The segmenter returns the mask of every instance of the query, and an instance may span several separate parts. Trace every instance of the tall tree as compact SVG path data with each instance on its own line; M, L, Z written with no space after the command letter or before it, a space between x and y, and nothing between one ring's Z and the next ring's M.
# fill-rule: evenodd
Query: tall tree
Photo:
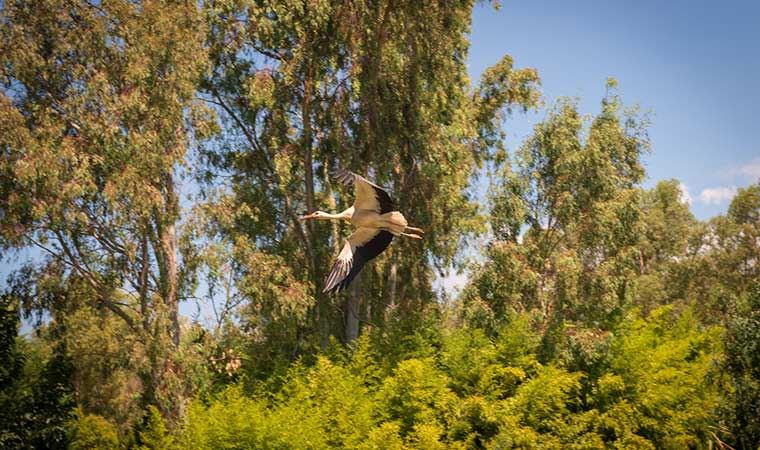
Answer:
M53 316L64 309L44 302L50 292L70 292L69 302L84 300L88 306L118 316L136 337L145 358L140 371L144 403L158 405L162 411L177 418L185 395L179 353L181 334L178 303L192 289L191 274L186 271L179 256L177 227L180 220L180 174L190 143L211 131L205 111L195 102L195 86L206 67L205 28L195 3L154 1L114 1L93 3L85 1L48 0L40 2L5 1L0 18L0 78L3 82L0 101L0 240L3 249L35 247L41 255L16 274L15 293L33 306L52 309Z
M646 122L624 107L614 91L615 83L612 79L608 84L608 95L603 99L601 113L594 117L587 129L575 103L569 100L560 101L522 146L513 162L504 163L501 175L493 186L491 223L495 241L490 247L484 265L477 271L470 287L463 297L465 304L486 313L493 319L502 320L515 312L535 313L542 332L567 320L595 327L607 327L628 299L630 280L636 267L633 263L639 227L638 183L644 178L640 156L647 150Z
M726 440L733 442L736 448L752 448L760 439L760 426L757 421L758 413L760 409L760 342L760 284L756 280L746 299L729 318L725 340L725 352L724 369L728 377L726 389L726 410L725 421L728 426Z
M17 336L19 321L19 299L7 294L0 297L0 359L4 364L0 373L0 444L1 448L38 449L64 449L68 447L67 423L73 416L75 401L70 383L73 369L72 358L67 354L65 343L55 339L52 347L44 335L59 335L66 330L62 324L52 324L35 338L27 339Z
M689 206L683 199L680 184L677 180L660 181L653 189L642 192L641 199L641 216L642 224L640 238L638 244L639 275L635 283L635 303L647 312L658 306L684 298L684 285L689 282L683 275L689 272L684 270L689 260L695 253L694 243L698 238L702 228L689 210Z
M279 259L295 278L308 285L315 302L293 331L292 349L317 339L324 344L331 333L350 341L357 336L360 320L369 324L379 323L395 307L411 313L421 310L432 298L432 268L450 265L463 235L478 229L477 210L468 188L478 165L494 154L503 107L531 107L537 102L535 70L515 70L508 56L485 75L482 86L473 90L466 74L467 38L474 1L456 3L399 1L339 2L323 0L315 2L217 2L209 4L211 53L214 68L204 87L207 100L218 107L225 125L225 137L207 148L211 172L228 178L232 209L252 208L269 214L232 221L226 229L227 235L242 236L259 251ZM429 233L422 244L399 241L363 275L345 299L335 300L320 294L322 281L347 229L343 224L299 223L296 216L303 210L346 208L352 198L336 188L328 173L339 166L358 171L391 188L402 212ZM273 301L289 301L281 296ZM256 323L275 323L265 319Z
M673 297L697 300L697 309L705 322L712 323L719 323L727 319L735 305L748 295L754 281L760 277L760 268L757 263L760 258L760 247L757 242L760 237L760 184L756 184L740 189L732 200L726 215L717 216L696 227L689 242L686 254L675 264L670 272L668 281Z

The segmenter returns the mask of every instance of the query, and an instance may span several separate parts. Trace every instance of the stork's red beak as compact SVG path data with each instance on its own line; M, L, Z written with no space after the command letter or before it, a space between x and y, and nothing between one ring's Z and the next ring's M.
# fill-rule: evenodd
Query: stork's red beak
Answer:
M306 214L300 217L299 216L299 220L303 221L316 218L314 213L310 213L312 214Z

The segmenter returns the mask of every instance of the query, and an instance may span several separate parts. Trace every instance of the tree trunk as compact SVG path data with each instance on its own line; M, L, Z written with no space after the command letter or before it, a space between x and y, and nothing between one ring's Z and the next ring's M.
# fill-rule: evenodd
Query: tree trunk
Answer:
M330 342L330 337L334 331L333 313L334 311L330 300L317 289L317 301L314 307L316 312L316 322L318 327L320 347L325 350ZM330 229L333 245L333 250L330 255L338 255L341 249L343 243L340 233L340 224L336 221L330 221ZM323 166L324 171L322 175L324 182L324 188L327 200L331 201L330 205L332 209L338 208L332 201L334 193L333 192L332 181L329 176L327 167ZM345 327L345 320L343 323Z
M176 222L178 215L178 199L174 189L174 181L171 173L166 173L164 180L164 210L154 210L155 234L150 238L158 270L158 294L152 297L150 316L150 330L147 339L149 368L143 379L146 384L145 403L157 406L172 423L179 420L182 415L185 398L182 386L181 371L173 359L179 347L181 335L178 306L179 300L179 266L177 256L177 239Z
M395 306L396 299L397 281L397 262L393 261L390 267L390 271L388 281L388 301L387 308L392 310ZM393 253L389 256L393 259Z
M161 250L164 254L165 273L163 283L165 287L163 295L163 299L169 319L171 323L170 333L175 347L178 347L180 342L180 333L178 309L178 267L176 253L176 226L172 223L164 228L161 237Z
M179 213L178 199L175 190L173 175L170 171L165 175L164 184L165 193L164 198L165 211L157 211L155 217L159 243L156 253L160 254L156 258L159 265L160 281L160 291L166 314L168 315L167 325L175 348L179 347L180 339L180 333L178 307L179 295L179 270L177 258L177 240L176 223Z
M346 306L345 334L346 342L349 343L358 338L359 332L359 317L360 295L360 275L357 275L352 284Z
M314 212L316 208L315 202L314 191L313 159L312 156L312 140L311 107L312 83L310 79L306 79L304 83L304 96L302 105L303 125L303 135L304 159L305 181L306 201L308 212ZM313 222L309 222L310 228L313 227Z

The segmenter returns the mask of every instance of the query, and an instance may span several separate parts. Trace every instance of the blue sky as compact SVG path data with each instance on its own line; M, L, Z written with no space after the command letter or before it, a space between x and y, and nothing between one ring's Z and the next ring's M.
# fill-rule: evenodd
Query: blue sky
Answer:
M725 212L733 191L760 179L760 142L754 135L760 127L757 110L760 99L760 1L619 1L503 0L500 11L486 5L476 7L473 19L469 63L470 75L475 82L484 69L497 61L505 53L513 56L516 67L535 67L542 78L542 91L548 103L562 96L579 97L583 113L597 113L607 77L612 76L618 80L623 101L628 104L636 103L651 114L652 153L645 158L649 178L644 185L651 186L661 179L678 178L688 190L693 212L700 220ZM543 114L514 115L507 123L508 145L513 151Z
M485 69L506 54L512 55L516 66L537 68L542 81L541 89L547 104L562 96L579 97L582 113L597 114L608 76L616 77L623 102L629 105L637 104L650 114L652 152L644 158L648 176L644 185L651 188L660 180L675 178L682 182L693 213L703 220L725 212L736 188L746 186L760 179L760 142L754 135L760 128L757 109L760 102L760 0L716 2L697 1L502 0L500 11L486 4L476 7L473 17L468 67L474 83ZM508 149L513 152L545 114L540 113L514 114L506 123ZM469 274L452 271L437 279L433 286L453 296L466 282Z

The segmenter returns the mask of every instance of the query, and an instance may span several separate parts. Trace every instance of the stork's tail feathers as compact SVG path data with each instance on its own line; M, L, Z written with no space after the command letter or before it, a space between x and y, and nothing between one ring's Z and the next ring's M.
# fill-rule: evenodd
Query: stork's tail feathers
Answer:
M381 215L384 227L393 234L397 236L402 234L406 230L407 226L407 222L402 213L398 211L393 211Z

